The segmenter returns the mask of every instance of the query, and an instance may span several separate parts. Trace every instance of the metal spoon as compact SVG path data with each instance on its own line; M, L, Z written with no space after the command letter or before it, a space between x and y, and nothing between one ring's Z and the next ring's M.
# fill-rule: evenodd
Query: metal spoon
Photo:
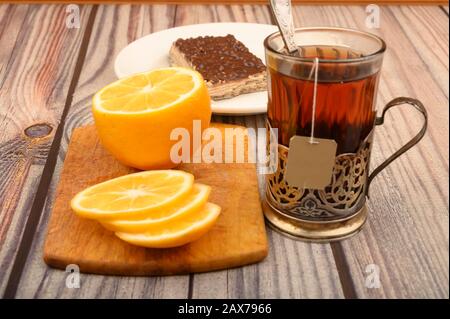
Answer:
M292 13L291 0L270 0L270 7L281 34L283 40L286 48L289 54L294 55L298 55L298 48L295 42L294 36L295 32L293 21Z

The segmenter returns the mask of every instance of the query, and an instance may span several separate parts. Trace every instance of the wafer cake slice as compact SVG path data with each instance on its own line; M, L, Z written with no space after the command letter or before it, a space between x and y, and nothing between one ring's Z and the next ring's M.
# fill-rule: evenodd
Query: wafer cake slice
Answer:
M211 98L215 100L219 100L233 97L242 94L266 90L266 72L265 67L261 60L249 51L247 47L230 34L225 36L208 36L184 39L179 39L174 42L170 50L170 60L172 65L192 68L201 73L207 84Z

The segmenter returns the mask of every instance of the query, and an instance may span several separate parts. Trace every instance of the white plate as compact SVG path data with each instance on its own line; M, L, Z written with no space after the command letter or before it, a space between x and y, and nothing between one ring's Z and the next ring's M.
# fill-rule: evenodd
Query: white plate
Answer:
M215 36L220 36L231 34L248 47L250 51L265 62L263 41L267 36L277 30L276 26L270 25L247 23L209 23L184 26L165 30L145 36L131 43L120 52L116 58L115 63L115 74L120 78L136 73L143 72L156 68L169 66L169 50L173 42L179 38L185 38L210 35ZM259 92L241 95L233 98L220 101L212 101L212 112L219 114L255 114L267 112L267 91Z

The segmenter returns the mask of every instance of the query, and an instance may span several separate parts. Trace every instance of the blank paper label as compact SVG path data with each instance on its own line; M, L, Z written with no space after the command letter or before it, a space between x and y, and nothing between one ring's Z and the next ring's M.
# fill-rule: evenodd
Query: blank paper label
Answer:
M314 143L310 143L310 137L300 136L293 136L290 141L289 148L286 171L286 180L289 185L301 188L318 189L323 190L326 186L330 184L335 161L337 145L334 140L326 139L314 138Z

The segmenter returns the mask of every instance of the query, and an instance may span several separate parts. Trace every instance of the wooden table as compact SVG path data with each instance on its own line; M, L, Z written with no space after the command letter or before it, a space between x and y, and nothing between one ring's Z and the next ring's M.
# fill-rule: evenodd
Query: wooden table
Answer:
M394 97L404 95L415 97L423 101L429 112L429 128L426 137L413 149L392 164L377 177L371 188L370 219L361 233L340 243L326 244L312 244L292 240L268 229L270 244L268 257L261 263L240 268L209 273L162 277L112 277L82 274L80 289L66 289L65 281L67 273L46 267L42 259L42 246L57 184L72 130L81 125L92 122L90 108L92 94L115 79L113 64L115 55L131 41L149 33L185 24L221 21L271 23L268 7L263 5L80 5L81 25L79 29L65 28L66 5L4 5L0 7L0 296L24 298L174 298L271 298L419 298L449 298L449 292L449 152L448 55L449 51L448 6L381 6L381 28L369 30L384 38L389 48L385 58L378 100L378 108ZM295 23L300 26L326 25L365 29L365 6L295 6ZM377 129L372 164L378 164L409 138L418 128L421 118L402 108L390 113L384 128ZM262 127L265 115L238 117L214 117L218 121ZM379 269L380 288L368 288L367 281L374 269Z

